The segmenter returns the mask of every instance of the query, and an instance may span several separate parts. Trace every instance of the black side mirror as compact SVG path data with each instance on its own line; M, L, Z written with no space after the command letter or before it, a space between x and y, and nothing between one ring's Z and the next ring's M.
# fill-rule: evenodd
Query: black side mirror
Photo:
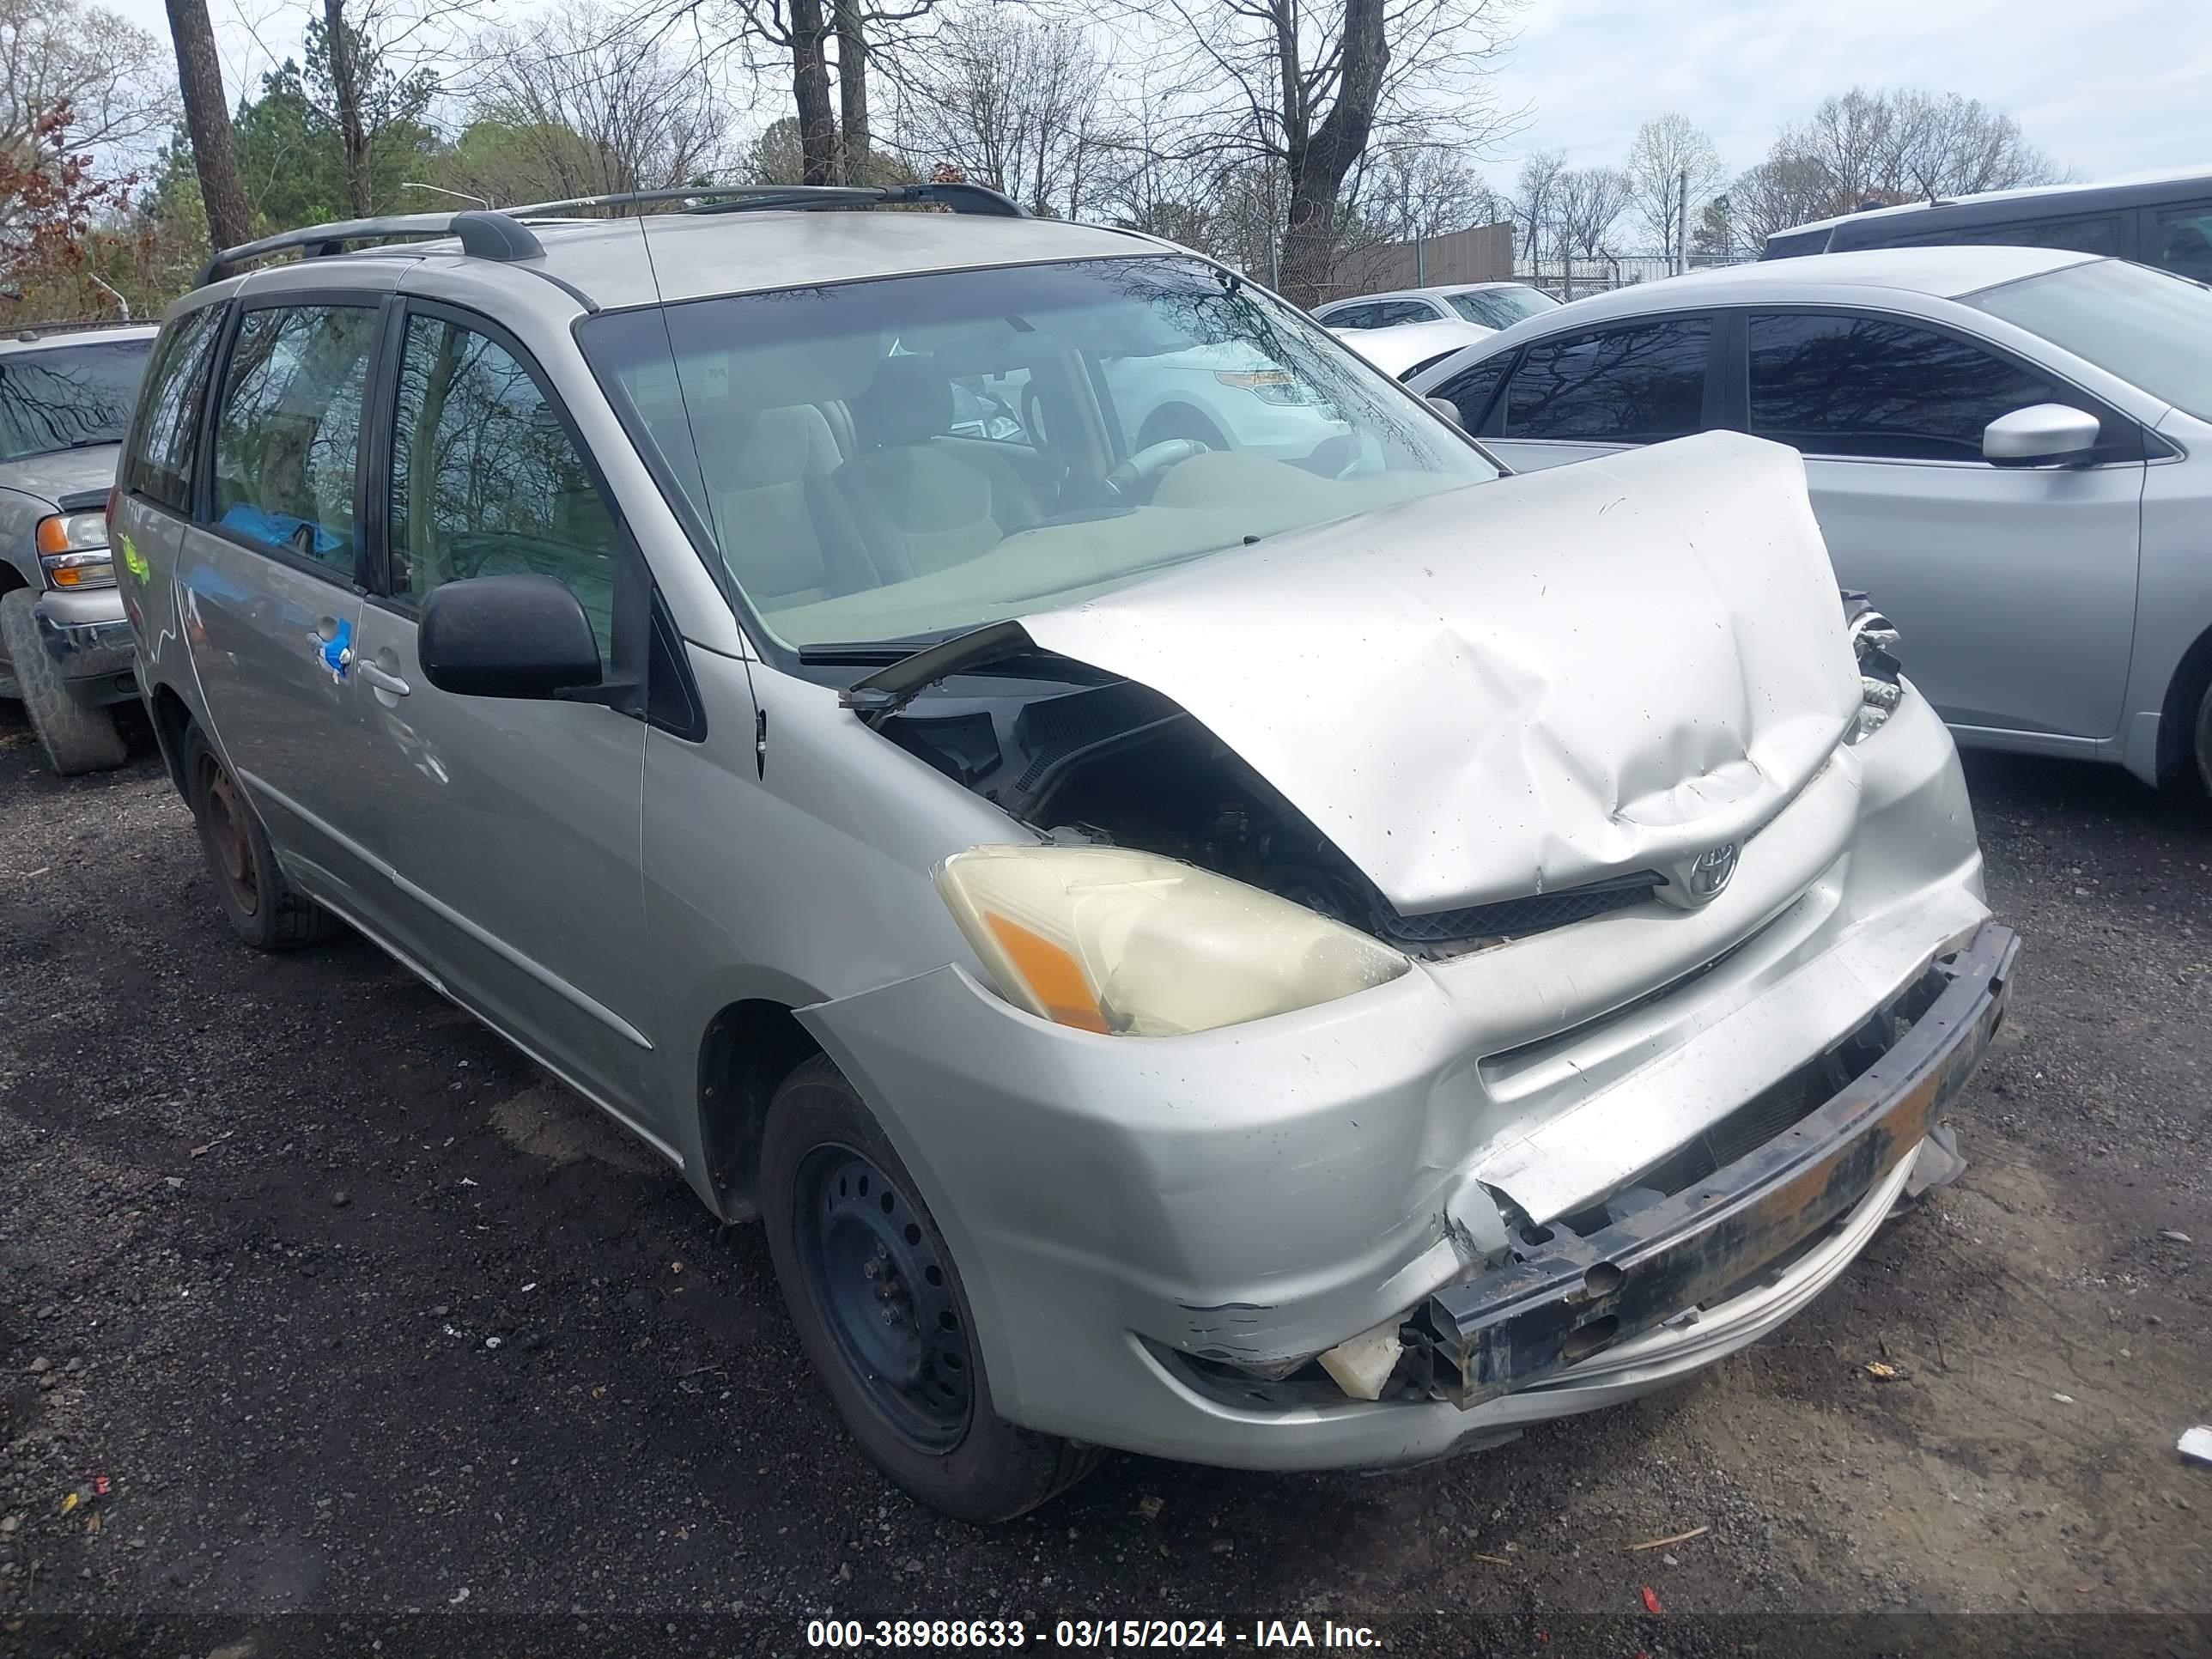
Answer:
M456 695L539 700L599 684L603 672L597 643L581 605L569 587L550 576L528 574L483 576L447 583L434 588L422 608L416 655L424 675L434 687Z

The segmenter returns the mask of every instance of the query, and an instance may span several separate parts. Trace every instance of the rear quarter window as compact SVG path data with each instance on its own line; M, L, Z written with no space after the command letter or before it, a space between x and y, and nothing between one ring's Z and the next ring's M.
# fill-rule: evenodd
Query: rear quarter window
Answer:
M142 392L135 425L122 471L125 489L180 512L188 512L201 409L223 307L210 306L176 319L156 344L153 366Z
M1639 443L1687 434L1700 429L1711 333L1710 318L1697 314L1617 326L1590 333L1547 338L1526 347L1506 391L1502 434L1508 438Z

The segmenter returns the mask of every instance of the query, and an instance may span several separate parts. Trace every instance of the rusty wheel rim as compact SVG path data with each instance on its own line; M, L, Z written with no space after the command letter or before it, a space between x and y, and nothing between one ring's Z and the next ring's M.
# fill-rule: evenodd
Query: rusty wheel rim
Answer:
M249 916L258 913L258 894L246 810L229 773L210 757L203 757L201 764L204 833L214 872L240 913Z

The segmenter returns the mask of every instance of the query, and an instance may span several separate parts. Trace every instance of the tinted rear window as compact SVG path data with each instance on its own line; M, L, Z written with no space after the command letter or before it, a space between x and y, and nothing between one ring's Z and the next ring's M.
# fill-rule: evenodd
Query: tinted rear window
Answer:
M1826 251L1832 232L1828 228L1812 231L1777 233L1767 239L1761 254L1761 258L1778 258L1817 254Z
M2145 252L2145 262L2167 271L2200 282L2212 282L2212 204L2201 204L2160 211L2154 217Z
M1510 438L1638 442L1687 434L1699 430L1708 358L1709 320L1701 316L1675 319L1536 343L1528 347L1508 388L1504 435Z

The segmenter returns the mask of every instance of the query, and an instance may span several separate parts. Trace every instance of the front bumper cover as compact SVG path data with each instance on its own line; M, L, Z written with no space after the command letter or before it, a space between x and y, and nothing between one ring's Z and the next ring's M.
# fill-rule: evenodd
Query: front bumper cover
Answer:
M1728 1293L1816 1238L1853 1209L1923 1142L1942 1109L1970 1077L2004 1015L2018 940L2008 927L1985 921L1965 946L1931 966L1935 994L1906 1034L1867 1071L1792 1127L1686 1188L1584 1237L1559 1227L1521 1259L1432 1294L1416 1319L1431 1352L1434 1392L1464 1409L1539 1384L1577 1362Z
M77 592L51 592L41 594L33 611L41 642L65 679L72 683L104 680L132 675L135 641L118 591L111 587ZM126 697L133 688L120 684L100 688L118 698Z

